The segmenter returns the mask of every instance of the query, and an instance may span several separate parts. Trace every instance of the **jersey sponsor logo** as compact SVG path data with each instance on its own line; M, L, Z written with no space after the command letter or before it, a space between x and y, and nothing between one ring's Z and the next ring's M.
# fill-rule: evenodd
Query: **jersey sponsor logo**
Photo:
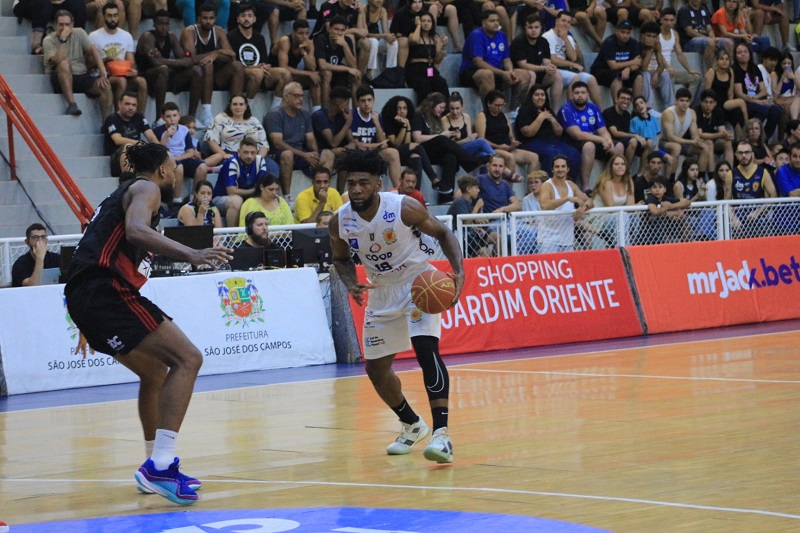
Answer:
M383 233L383 239L387 245L391 245L397 241L397 235L393 228L387 228Z
M222 318L225 322L226 327L241 325L244 329L251 323L265 323L264 317L265 312L263 302L252 280L240 277L231 277L217 283L218 296L220 300L220 306L223 312Z
M351 249L356 251L359 250L359 245L358 240L359 239L350 237L349 239L348 237L348 243Z
M395 221L396 217L395 213L387 211L385 211L382 219L390 223L391 223ZM374 240L374 234L371 234L371 240Z
M385 340L381 337L377 336L371 336L369 337L365 337L364 341L366 347L373 347L380 346L385 344Z
M382 248L380 244L378 243L372 243L369 248L369 250L372 254L380 252Z

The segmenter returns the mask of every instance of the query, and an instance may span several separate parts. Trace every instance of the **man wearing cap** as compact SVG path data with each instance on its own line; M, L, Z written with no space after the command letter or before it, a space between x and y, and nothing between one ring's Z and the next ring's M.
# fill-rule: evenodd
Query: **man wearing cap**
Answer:
M609 86L612 94L616 94L621 87L627 87L632 89L634 98L641 96L643 91L642 62L639 42L631 37L632 25L630 21L626 20L618 25L615 33L604 40L597 56L590 69L591 74L595 76L600 86Z

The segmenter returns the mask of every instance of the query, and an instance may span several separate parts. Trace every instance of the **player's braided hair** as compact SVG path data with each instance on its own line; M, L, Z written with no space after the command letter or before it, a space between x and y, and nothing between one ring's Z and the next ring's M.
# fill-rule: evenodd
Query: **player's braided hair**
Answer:
M337 162L337 170L345 172L359 172L366 173L380 177L388 172L388 166L386 162L380 155L378 150L366 150L355 149L346 151L344 156Z
M165 161L169 157L169 153L167 149L164 145L153 143L140 142L135 144L131 144L126 147L125 152L128 164L133 172L137 174L143 173L148 174L155 172Z

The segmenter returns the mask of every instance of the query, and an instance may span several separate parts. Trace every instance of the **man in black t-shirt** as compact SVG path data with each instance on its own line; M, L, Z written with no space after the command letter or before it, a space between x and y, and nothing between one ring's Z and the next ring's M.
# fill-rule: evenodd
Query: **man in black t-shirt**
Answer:
M37 286L41 284L42 271L47 268L60 268L61 255L47 251L47 230L42 224L34 223L27 228L25 242L30 251L19 257L14 263L12 269L12 287Z
M642 61L639 42L631 37L633 24L626 20L618 25L615 33L604 40L599 52L590 69L591 74L595 76L600 86L609 86L612 94L616 94L621 87L630 87L633 91L633 97L641 96L643 92Z
M603 116L607 128L614 142L621 142L625 148L625 158L631 166L635 156L641 155L647 141L643 136L630 133L631 114L628 110L632 100L632 92L630 88L622 87L617 92L614 106L608 108L603 111Z
M700 139L713 141L715 154L723 153L726 161L733 161L733 152L732 141L734 137L733 132L727 129L725 125L725 115L723 110L717 106L718 100L716 93L711 90L704 90L700 95L701 105L696 108L697 124L698 131Z
M657 150L648 154L646 166L643 173L634 177L634 198L636 203L640 205L644 203L649 193L650 186L655 180L663 175L664 162L663 157Z
M228 32L227 37L231 47L236 55L236 60L244 66L245 90L248 99L254 99L261 87L274 90L273 107L279 106L282 101L283 90L286 84L291 81L291 76L288 70L277 67L272 67L268 62L268 52L264 36L253 29L256 18L254 7L243 3L237 18L238 27Z
M513 40L510 46L510 58L515 68L529 72L531 77L529 85L538 84L550 89L551 108L556 109L560 107L563 94L563 80L560 72L550 59L550 49L548 41L541 37L542 29L542 24L538 14L531 14L526 18L524 33Z
M711 20L713 13L701 0L690 0L677 11L677 30L683 52L693 52L702 53L705 67L709 67L714 64L716 49L725 47L731 55L733 48L733 41L726 38L715 38Z
M318 35L314 40L315 55L322 80L322 101L324 106L328 103L330 95L330 89L335 86L349 87L355 100L355 91L361 84L362 75L357 66L354 48L352 44L344 35L347 28L345 19L339 15L331 19L328 32Z
M128 145L139 143L143 135L148 142L155 143L159 142L143 114L138 112L137 93L126 92L119 99L117 112L110 115L104 122L101 132L104 136L105 155L111 155L111 176L120 177L123 170L127 170L128 165L124 151Z

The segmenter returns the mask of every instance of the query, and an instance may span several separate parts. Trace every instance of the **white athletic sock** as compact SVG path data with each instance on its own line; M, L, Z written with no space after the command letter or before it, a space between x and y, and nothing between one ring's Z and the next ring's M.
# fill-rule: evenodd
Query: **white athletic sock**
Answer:
M150 458L152 456L154 445L155 440L144 441L145 446L146 456L146 458Z
M282 104L282 99L283 98L275 96L277 97L274 97L272 103L272 107L273 109L281 106Z
M176 457L175 453L178 434L179 433L159 428L156 432L156 436L151 457L157 470L166 470L173 462Z
M213 116L211 104L201 104L202 109L203 111L204 119L208 119L213 118Z

